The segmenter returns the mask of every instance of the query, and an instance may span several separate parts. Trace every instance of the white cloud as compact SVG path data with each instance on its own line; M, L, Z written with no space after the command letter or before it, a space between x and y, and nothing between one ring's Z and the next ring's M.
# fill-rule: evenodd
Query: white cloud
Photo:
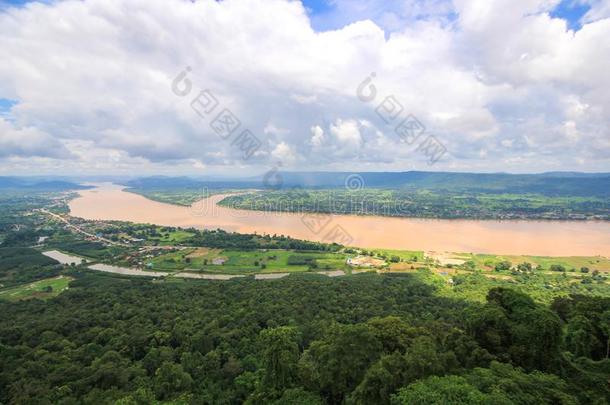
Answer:
M310 142L314 147L318 147L321 146L324 141L324 131L320 126L316 125L311 127L311 134L312 134Z
M356 149L360 147L362 140L360 133L358 122L355 120L346 120L338 119L335 123L330 125L330 132L336 139L339 142L347 148Z
M605 11L609 2L596 0L580 31L568 31L565 21L548 16L558 0L437 0L393 2L366 0L336 0L336 8L362 20L332 31L316 32L300 2L279 0L200 0L196 2L177 0L67 0L47 5L36 3L6 10L0 16L0 97L19 101L10 111L11 121L0 121L0 163L5 169L29 164L15 159L39 156L30 160L31 170L89 165L93 169L118 167L134 171L183 167L213 171L238 166L248 173L272 165L275 158L298 169L367 168L373 170L428 169L394 134L394 124L386 124L373 110L387 95L394 95L408 113L413 114L448 147L452 160L443 159L435 169L531 171L554 169L610 170L610 92L610 41L610 19ZM200 87L210 89L222 104L262 141L261 149L245 162L238 147L214 133L208 124L213 117L200 118L188 105ZM185 66L191 66L192 93L182 99L171 92L170 83ZM372 72L377 73L373 82L378 94L376 100L365 104L356 97L356 87Z
M271 153L272 157L283 165L292 163L296 160L296 156L290 146L284 142L281 142L275 146Z
M28 157L33 156L55 158L60 159L72 157L70 153L61 142L34 127L15 128L10 122L0 118L0 158L13 157Z

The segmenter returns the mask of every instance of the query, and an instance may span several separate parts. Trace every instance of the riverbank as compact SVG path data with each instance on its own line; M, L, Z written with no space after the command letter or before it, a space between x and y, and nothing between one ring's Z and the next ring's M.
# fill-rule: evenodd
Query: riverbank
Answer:
M221 229L243 233L275 234L316 241L336 242L366 248L382 248L408 250L441 251L548 256L610 256L610 223L601 221L532 221L454 220L420 219L369 216L306 214L241 210L224 207L217 205L227 195L220 194L201 200L188 208L156 202L139 195L123 191L121 186L104 185L93 190L84 190L69 204L72 215L86 219L115 220L202 229Z

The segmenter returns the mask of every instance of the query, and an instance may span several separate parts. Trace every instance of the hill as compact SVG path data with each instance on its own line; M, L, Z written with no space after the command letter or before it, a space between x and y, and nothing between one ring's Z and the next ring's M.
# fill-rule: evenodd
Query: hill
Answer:
M60 191L80 189L86 189L90 187L67 181L61 180L54 178L22 177L16 177L0 176L0 190L25 190L48 191Z
M279 172L282 188L302 187L307 188L343 188L349 176L360 176L363 187L409 190L421 190L502 194L539 194L552 197L559 196L610 197L610 173L553 172L537 174L477 173L438 172L407 171L407 172ZM187 177L148 177L124 182L128 187L140 189L166 189L164 190L191 188L229 189L250 188L265 188L276 184L265 184L265 175L245 179L227 180L205 180Z

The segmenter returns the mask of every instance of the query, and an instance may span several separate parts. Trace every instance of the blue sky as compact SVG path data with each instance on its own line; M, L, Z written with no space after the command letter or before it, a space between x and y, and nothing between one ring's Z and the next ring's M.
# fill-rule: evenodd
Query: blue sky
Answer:
M312 24L316 30L321 31L340 29L344 25L354 22L363 18L363 14L349 15L345 13L345 8L339 11L338 0L301 0L307 10L312 20ZM582 0L563 0L551 13L552 17L561 18L567 21L569 29L578 30L582 27L580 20L591 8L589 4ZM21 6L32 1L30 0L0 0L0 8L8 6ZM384 5L380 7L386 10L399 7L400 1L382 0L378 3ZM348 0L353 4L362 3L373 4L374 2L359 0ZM379 21L376 15L371 15L367 17L384 26L383 22ZM53 0L36 0L47 3ZM363 12L366 13L366 7L363 7Z
M29 2L31 2L28 0L0 0L0 7L13 6L20 6Z
M558 18L562 18L568 22L568 28L574 30L579 30L582 26L580 19L591 9L590 5L582 3L576 0L564 0L551 12L551 16Z
M10 119L10 111L13 106L18 103L14 100L6 99L0 97L0 118L9 119Z
M382 0L378 3L365 0L351 0L345 1L345 4L349 2L353 8L362 10L362 12L350 15L346 13L346 7L338 7L342 0L302 0L312 20L312 24L316 30L320 31L333 30L338 29L347 24L354 22L363 18L369 18L384 27L383 21L380 21L379 16L374 13L365 16L367 9L371 10L374 3L380 5L375 7L376 11L389 11L393 9L397 12L402 2L403 1L387 0ZM556 18L561 18L567 21L569 29L578 30L582 27L580 20L591 8L589 4L582 0L563 0L550 14Z

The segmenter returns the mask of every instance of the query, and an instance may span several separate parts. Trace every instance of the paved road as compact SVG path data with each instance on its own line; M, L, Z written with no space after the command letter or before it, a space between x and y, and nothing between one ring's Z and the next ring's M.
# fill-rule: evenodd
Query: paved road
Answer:
M39 211L52 217L64 223L71 229L86 236L96 239L100 241L111 245L120 246L130 246L121 243L112 241L110 240L85 231L79 227L70 223L67 219L57 214L51 212L43 208L38 210Z

